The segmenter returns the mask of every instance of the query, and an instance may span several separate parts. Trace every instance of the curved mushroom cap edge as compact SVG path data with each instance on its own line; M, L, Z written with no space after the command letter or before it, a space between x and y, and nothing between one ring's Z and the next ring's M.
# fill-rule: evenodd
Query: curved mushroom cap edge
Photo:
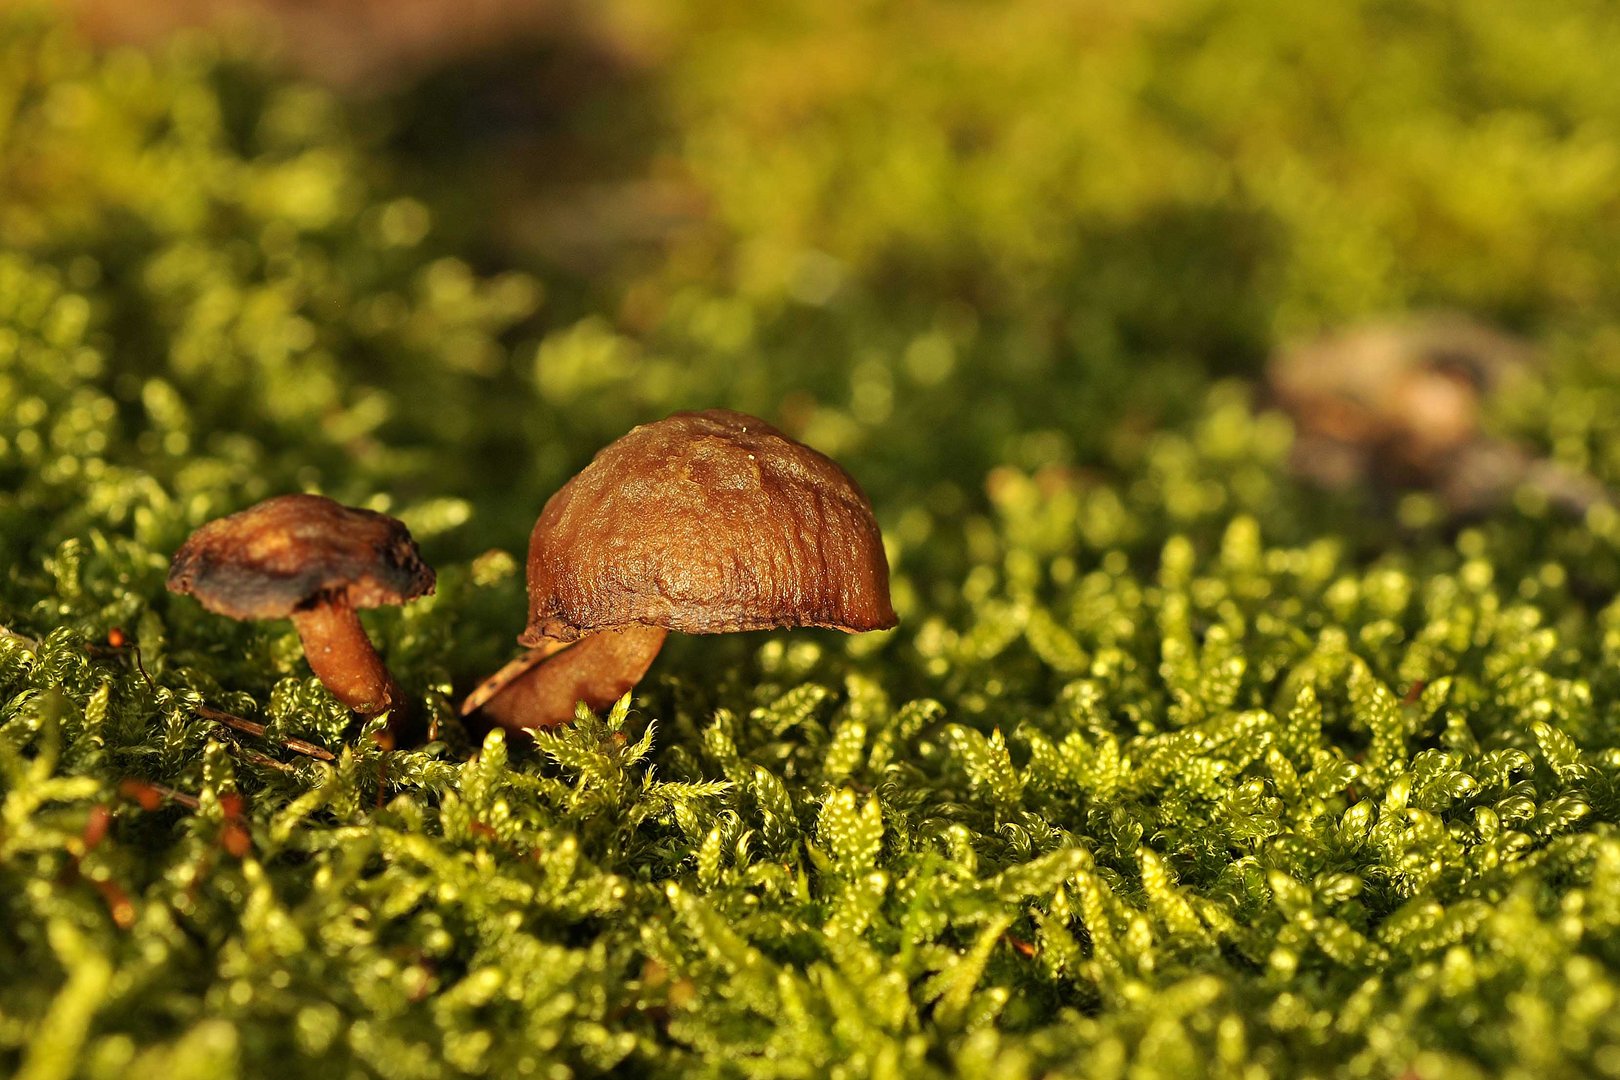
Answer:
M293 494L268 499L240 512L204 524L189 537L173 557L166 585L170 591L195 597L207 610L239 620L282 619L327 597L340 594L355 609L397 605L433 592L436 579L403 523L384 514L343 505L321 495Z

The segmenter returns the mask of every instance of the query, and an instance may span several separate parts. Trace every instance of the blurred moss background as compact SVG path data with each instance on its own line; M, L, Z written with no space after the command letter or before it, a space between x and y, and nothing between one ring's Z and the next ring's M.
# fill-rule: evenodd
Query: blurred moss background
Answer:
M0 906L0 1060L28 1077L262 1074L279 1061L316 1075L582 1074L1620 1076L1617 675L1620 515L1603 506L1574 521L1528 497L1464 528L1424 499L1317 493L1288 474L1289 426L1254 387L1268 354L1327 329L1412 310L1458 308L1528 337L1545 360L1531 386L1490 408L1489 427L1611 485L1620 483L1620 27L1604 3L987 2L467 4L362 2L123 5L88 0L0 13ZM813 633L675 642L625 714L529 746L473 745L450 706L510 653L522 620L521 552L542 501L605 442L671 410L719 405L759 414L844 463L872 495L891 553L901 630L854 640ZM169 553L202 520L299 488L402 515L441 574L438 597L372 623L391 665L445 726L441 742L382 764L303 667L290 627L225 624L161 589ZM197 799L147 812L119 793L131 778ZM203 703L268 724L268 739L239 738L205 719ZM286 751L293 736L340 753L331 765ZM220 846L243 813L250 851Z
M1335 5L1329 10L1217 3L735 5L388 5L347 0L333 5L246 4L278 16L266 34L226 20L226 41L186 38L158 68L126 51L113 54L119 91L89 105L86 85L45 64L24 75L61 102L11 125L5 246L49 262L84 253L110 275L121 256L150 296L122 317L172 335L185 400L219 400L249 386L284 423L356 408L391 447L456 446L427 474L396 463L388 487L484 496L492 462L523 456L512 527L594 447L634 423L682 406L723 404L772 417L835 455L870 457L860 475L900 505L936 483L973 489L992 464L1134 464L1152 430L1188 420L1212 377L1253 374L1273 347L1359 317L1455 306L1545 339L1580 333L1593 363L1614 363L1603 315L1615 307L1619 101L1607 69L1620 32L1582 5ZM240 286L272 293L243 306L260 325L226 326L227 280L205 318L161 316L223 257ZM246 74L278 33L284 52L360 98L352 110L304 84L270 86ZM86 4L85 22L110 38L127 6ZM88 241L118 213L135 218L107 253ZM170 102L161 83L207 70L207 87ZM285 368L306 384L294 394L275 381ZM169 362L120 354L124 369Z

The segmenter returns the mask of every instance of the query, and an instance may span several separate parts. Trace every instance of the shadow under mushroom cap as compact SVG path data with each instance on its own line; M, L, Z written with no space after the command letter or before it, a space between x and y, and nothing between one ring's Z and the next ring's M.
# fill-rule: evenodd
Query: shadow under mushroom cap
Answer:
M851 632L890 628L897 622L889 598L887 562L870 505L856 482L836 463L751 416L718 409L672 416L637 428L607 447L548 501L532 534L528 565L530 620L521 643L535 647L547 639L569 641L596 630L640 624L697 634L814 625Z
M322 496L296 494L272 498L238 513L205 524L189 537L173 558L167 581L169 591L192 595L210 611L241 620L286 618L321 596L343 593L351 607L366 608L403 603L434 591L435 579L403 524L388 515L345 506Z

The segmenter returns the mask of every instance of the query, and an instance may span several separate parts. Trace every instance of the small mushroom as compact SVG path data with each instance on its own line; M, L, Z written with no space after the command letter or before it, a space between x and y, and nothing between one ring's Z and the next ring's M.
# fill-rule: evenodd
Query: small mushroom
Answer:
M1519 445L1487 435L1481 427L1485 400L1508 389L1536 366L1536 355L1529 343L1458 313L1434 313L1405 320L1371 323L1279 353L1268 368L1268 382L1275 401L1292 417L1297 431L1293 462L1296 472L1321 486L1340 490L1369 481L1384 489L1427 489L1436 492L1454 514L1482 513L1506 501L1522 485L1538 490L1553 504L1578 513L1608 498L1601 485L1590 477L1534 455Z
M191 535L174 556L167 581L169 591L194 596L207 610L239 620L292 618L310 667L332 694L361 717L391 714L383 745L392 747L404 734L410 704L370 642L357 614L358 609L401 604L434 591L435 574L424 562L405 525L390 516L342 505L322 496L295 494L272 498L240 512L205 524Z
M529 623L519 642L534 650L490 678L462 706L508 728L550 727L570 720L578 700L600 710L632 688L652 663L668 631L696 634L811 626L853 633L894 627L885 555L870 504L854 480L837 464L752 416L717 409L674 416L637 428L605 448L547 502L532 534L528 562Z

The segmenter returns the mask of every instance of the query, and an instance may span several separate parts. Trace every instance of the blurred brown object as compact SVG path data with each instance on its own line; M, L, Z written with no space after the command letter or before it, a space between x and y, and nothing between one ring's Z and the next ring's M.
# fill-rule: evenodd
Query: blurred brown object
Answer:
M675 157L658 154L663 112L646 81L668 44L655 9L582 0L55 0L84 35L94 44L153 46L180 31L198 29L255 46L345 96L381 102L386 134L400 180L439 209L438 227L465 228L462 247L498 251L506 258L533 259L581 276L597 275L632 254L659 248L709 216L707 200Z
M185 28L208 27L222 32L262 34L306 74L347 89L389 87L449 62L478 53L510 47L555 33L560 25L577 26L579 9L567 0L111 0L58 0L60 6L91 40L99 44L151 44Z
M1563 510L1579 513L1611 499L1605 488L1590 476L1536 456L1520 445L1485 434L1482 428L1484 405L1489 397L1509 392L1539 364L1535 348L1527 341L1459 313L1441 312L1365 324L1275 354L1267 372L1272 399L1291 416L1297 431L1292 463L1298 474L1334 491L1369 483L1381 492L1420 488L1435 492L1454 515L1485 513L1508 502L1518 490L1526 486Z

